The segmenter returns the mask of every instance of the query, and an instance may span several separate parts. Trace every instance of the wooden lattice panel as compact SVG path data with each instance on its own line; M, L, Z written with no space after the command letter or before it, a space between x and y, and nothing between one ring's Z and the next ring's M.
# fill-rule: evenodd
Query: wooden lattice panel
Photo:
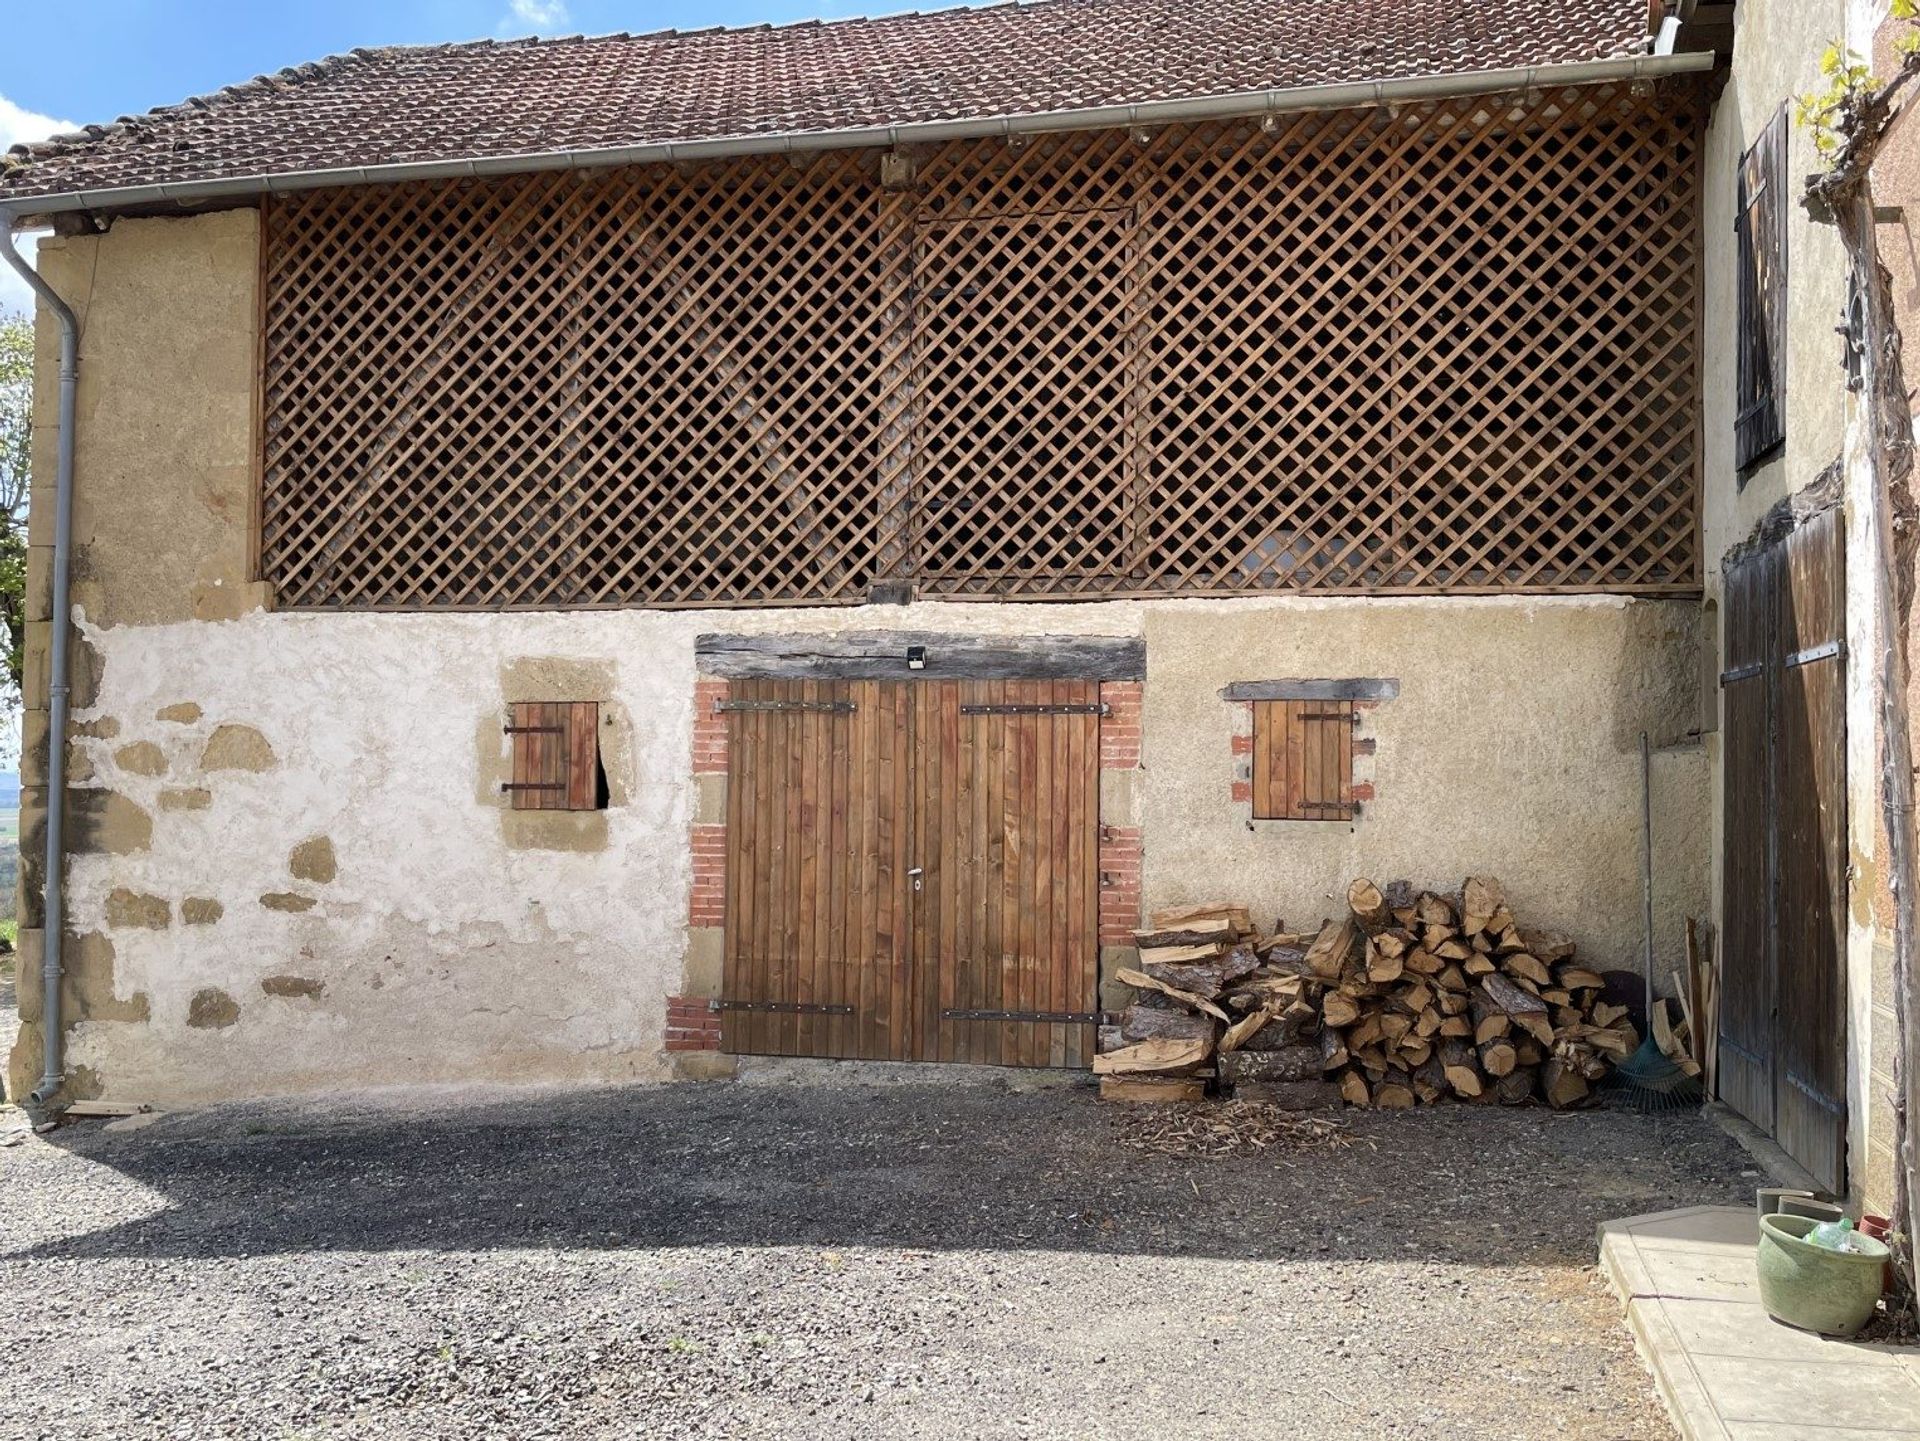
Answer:
M855 603L886 578L952 597L1572 590L1673 593L1697 588L1697 99L1691 89L1591 87L1532 96L1160 129L955 143L919 152L911 186L884 189L877 152L319 192L272 201L268 217L262 567L285 605L347 608Z

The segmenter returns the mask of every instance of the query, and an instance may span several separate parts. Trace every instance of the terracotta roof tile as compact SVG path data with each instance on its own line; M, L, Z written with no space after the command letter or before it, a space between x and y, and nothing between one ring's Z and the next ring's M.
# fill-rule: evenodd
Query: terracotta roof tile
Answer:
M1241 91L1630 57L1645 52L1647 0L1048 0L774 27L361 50L273 74L186 102L11 152L0 185L0 201L150 183L216 180L364 165L486 157L1053 111Z

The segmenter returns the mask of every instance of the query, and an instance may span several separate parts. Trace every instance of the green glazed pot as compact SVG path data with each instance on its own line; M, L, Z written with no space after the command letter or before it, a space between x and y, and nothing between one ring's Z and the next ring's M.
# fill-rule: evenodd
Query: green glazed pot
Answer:
M1861 1253L1838 1252L1812 1244L1803 1238L1819 1222L1810 1216L1768 1215L1761 1217L1757 1262L1762 1303L1772 1318L1790 1325L1830 1336L1851 1337L1870 1321L1883 1286L1888 1249L1880 1242L1863 1237L1867 1250Z

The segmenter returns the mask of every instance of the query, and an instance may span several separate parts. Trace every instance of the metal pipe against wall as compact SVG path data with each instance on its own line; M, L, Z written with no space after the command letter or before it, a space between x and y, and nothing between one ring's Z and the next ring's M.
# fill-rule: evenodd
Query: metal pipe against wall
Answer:
M0 254L56 316L61 330L55 485L56 506L51 607L51 640L42 938L42 982L43 1075L29 1099L36 1108L48 1105L64 1084L60 943L64 927L62 887L66 735L69 690L67 675L70 564L79 330L73 311L16 248L12 215L0 210Z

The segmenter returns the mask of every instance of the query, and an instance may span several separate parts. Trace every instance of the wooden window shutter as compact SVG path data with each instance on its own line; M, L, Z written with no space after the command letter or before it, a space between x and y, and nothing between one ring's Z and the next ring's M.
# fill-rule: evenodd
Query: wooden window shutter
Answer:
M1742 158L1739 171L1736 222L1738 253L1736 467L1743 472L1785 442L1785 428L1788 178L1788 119L1783 107Z
M605 789L598 747L598 706L596 702L519 702L512 705L508 731L512 739L512 779L505 785L513 810L588 810L605 808Z
M1308 700L1254 701L1254 749L1252 771L1252 814L1255 819L1302 820L1345 820L1353 818L1352 775L1354 710L1349 703Z

